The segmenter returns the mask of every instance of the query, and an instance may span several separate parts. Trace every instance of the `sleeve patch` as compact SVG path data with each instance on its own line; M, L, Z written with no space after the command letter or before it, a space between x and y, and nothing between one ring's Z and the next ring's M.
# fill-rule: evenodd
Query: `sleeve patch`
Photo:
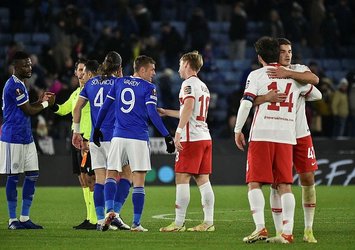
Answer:
M151 96L156 96L157 96L157 92L155 88L153 88L152 91ZM153 97L151 97L151 98L152 98Z
M157 96L151 95L150 98L157 101Z
M249 78L246 83L245 88L246 90L249 86L250 82Z
M16 91L16 96L20 96L24 94L24 93L21 89L17 88Z
M192 93L192 89L191 86L187 86L185 87L184 88L184 94L186 95L187 94L191 94Z

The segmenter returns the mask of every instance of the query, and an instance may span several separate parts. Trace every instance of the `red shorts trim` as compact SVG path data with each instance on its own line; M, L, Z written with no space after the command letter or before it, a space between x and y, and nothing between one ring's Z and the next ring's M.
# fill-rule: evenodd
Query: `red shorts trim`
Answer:
M183 150L179 152L178 151L176 155L175 166L175 172L178 173L201 174L212 174L212 140L203 140L205 141L186 142L182 142Z
M297 139L297 144L293 146L293 161L295 169L298 174L300 173L313 172L318 169L315 153L314 149L311 135L308 136L300 138Z
M247 159L246 181L247 183L252 182L267 183L271 184L274 183L276 184L281 183L293 183L292 164L292 146L294 145L288 144L271 142L259 141L251 141L249 144Z

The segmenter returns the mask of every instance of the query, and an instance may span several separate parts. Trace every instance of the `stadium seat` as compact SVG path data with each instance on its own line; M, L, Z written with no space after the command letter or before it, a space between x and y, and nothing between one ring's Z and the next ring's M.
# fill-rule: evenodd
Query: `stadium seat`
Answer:
M355 69L355 59L342 59L341 61L342 69L345 70L349 71Z
M31 34L27 33L15 33L14 38L15 42L20 42L24 44L27 44L31 42Z
M232 70L233 66L233 62L231 60L225 59L218 59L214 61L216 62L215 63L217 67L220 71L227 71Z
M251 63L251 59L245 59L243 60L234 60L233 63L233 68L237 70L242 71L250 67Z
M12 35L7 33L0 33L0 45L5 45L9 43L11 40L12 42Z
M45 33L34 33L32 36L32 42L35 44L41 44L39 45L49 44L50 40L50 38L49 34Z
M173 21L172 20L171 25L175 27L178 32L179 32L182 37L184 37L185 33L185 23L180 21Z
M326 70L341 70L341 61L336 59L323 59L321 62L321 66Z
M42 45L26 45L25 48L28 53L39 55L40 54L42 49L41 46Z

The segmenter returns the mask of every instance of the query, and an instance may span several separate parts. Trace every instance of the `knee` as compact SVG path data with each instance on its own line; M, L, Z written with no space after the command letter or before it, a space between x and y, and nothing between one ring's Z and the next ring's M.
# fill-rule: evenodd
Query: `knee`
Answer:
M314 185L314 174L313 172L311 173L304 173L300 174L300 181L302 186L310 186Z
M38 180L39 175L39 171L29 171L25 172L25 178L35 182L36 181Z

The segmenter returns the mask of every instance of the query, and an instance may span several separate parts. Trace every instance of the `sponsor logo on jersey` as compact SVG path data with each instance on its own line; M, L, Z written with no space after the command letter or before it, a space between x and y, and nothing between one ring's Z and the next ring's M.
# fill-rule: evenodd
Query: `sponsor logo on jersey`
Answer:
M246 90L249 86L250 82L249 78L246 83L245 88Z
M192 92L191 86L186 86L184 89L184 94L191 94Z

